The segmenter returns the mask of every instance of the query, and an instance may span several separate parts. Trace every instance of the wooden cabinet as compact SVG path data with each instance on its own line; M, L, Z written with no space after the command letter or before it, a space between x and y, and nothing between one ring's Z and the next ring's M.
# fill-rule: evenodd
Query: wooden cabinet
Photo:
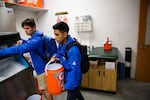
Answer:
M94 89L108 91L112 92L116 92L117 91L116 87L117 89L117 65L118 53L118 49L116 47L112 47L112 50L106 51L105 51L103 47L95 47L90 53L88 56L90 61L90 67L89 71L85 74L83 74L82 81L82 82L81 86L84 87Z
M86 74L82 74L82 82L81 86L85 88L88 88L89 85L88 80L89 82L88 78L89 80L88 73L84 73Z
M103 74L102 79L103 77L102 81L103 79L102 84L103 84L102 89L103 90L115 92L116 90L116 83L117 79L116 81L117 77L116 74L116 70L110 70L106 69L108 70L103 70L102 72Z
M101 69L90 69L88 73L89 75L89 88L96 89L101 89L102 87L102 80L101 73Z
M80 86L93 89L108 91L112 92L116 92L116 87L117 83L116 85L117 77L117 69L116 67L117 63L116 61L111 63L115 63L113 67L111 67L115 69L107 68L106 67L106 61L101 63L100 60L94 61L95 62L94 65L92 60L92 65L91 63L90 68L88 72L89 73L84 74L83 76L82 85Z

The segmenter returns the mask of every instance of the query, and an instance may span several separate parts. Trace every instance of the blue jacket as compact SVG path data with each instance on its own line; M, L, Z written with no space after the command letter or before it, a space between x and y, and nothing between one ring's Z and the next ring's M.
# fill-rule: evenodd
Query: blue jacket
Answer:
M33 64L34 68L38 75L44 72L46 62L42 59L40 55L44 54L43 45L42 36L43 38L43 33L37 30L36 30L34 34L26 41L24 40L22 44L20 45L14 46L10 46L12 47L0 49L0 57L4 57L14 55L20 54L22 55L24 53L30 52L31 57ZM52 53L51 55L53 55Z
M82 77L80 66L81 59L81 55L78 47L77 46L73 46L68 50L67 57L67 61L65 57L64 58L65 54L65 49L67 45L74 41L74 39L69 35L68 34L67 43L65 45L61 44L59 44L59 47L57 52L59 53L55 54L55 56L59 58L61 62L64 67L65 71L65 77L64 75L65 81L64 88L67 90L73 90L77 87L80 86Z

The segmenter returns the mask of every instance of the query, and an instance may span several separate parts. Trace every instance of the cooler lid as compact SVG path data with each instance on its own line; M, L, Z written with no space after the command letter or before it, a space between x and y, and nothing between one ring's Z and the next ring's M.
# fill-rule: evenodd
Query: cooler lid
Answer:
M53 64L49 64L45 67L49 70L56 70L61 68L63 66L61 64L57 63L51 63Z

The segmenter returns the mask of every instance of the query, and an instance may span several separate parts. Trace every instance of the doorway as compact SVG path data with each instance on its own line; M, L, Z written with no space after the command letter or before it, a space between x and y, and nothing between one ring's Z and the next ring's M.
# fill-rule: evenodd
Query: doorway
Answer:
M140 16L139 21L139 32L138 39L137 54L137 58L136 73L136 77L135 75L136 81L143 82L150 82L150 75L149 77L150 69L150 62L149 64L150 60L150 0L140 0L140 13L139 18Z

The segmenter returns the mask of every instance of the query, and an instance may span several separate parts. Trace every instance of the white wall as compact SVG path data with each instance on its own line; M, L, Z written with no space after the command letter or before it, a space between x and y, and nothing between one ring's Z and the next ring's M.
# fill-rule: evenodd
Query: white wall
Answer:
M18 10L20 9L16 10L18 9L13 10L15 11L16 23L17 31L20 32L21 37L27 39L28 39L28 37L25 33L21 25L22 21L26 19L27 18L34 18L36 23L38 23L37 20L37 14L34 12L32 12L24 10Z
M86 43L87 45L102 46L103 46L103 43L107 36L109 36L112 41L114 47L117 47L119 51L119 62L124 62L125 54L125 49L126 47L130 47L132 48L132 52L131 77L135 77L136 60L137 46L138 30L139 4L139 0L45 0L45 8L50 10L47 12L42 12L38 13L38 16L34 16L37 14L34 14L28 13L27 17L30 16L37 17L38 26L40 30L45 32L48 35L54 37L52 27L56 22L56 18L55 13L61 11L67 11L70 13L67 15L69 23L68 21L68 23L70 27L70 34L71 34L79 39L82 43ZM80 33L75 32L74 27L75 16L79 16L82 15L91 15L93 22L93 30L92 32L88 32ZM21 15L22 17L17 16L18 20L18 21L24 17L26 17L23 12L21 12L17 11L16 13Z

